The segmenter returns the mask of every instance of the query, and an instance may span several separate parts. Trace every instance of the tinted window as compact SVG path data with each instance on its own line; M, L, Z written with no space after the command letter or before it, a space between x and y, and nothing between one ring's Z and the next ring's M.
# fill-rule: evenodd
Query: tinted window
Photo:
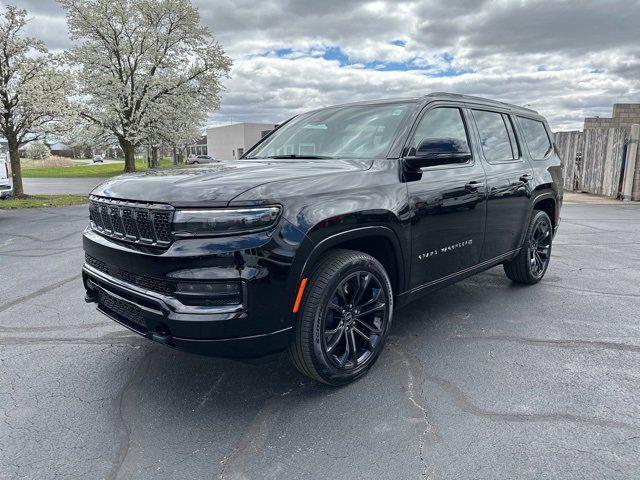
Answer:
M520 123L526 143L532 158L537 159L542 159L549 153L552 147L544 125L542 122L522 117L519 117Z
M452 138L464 143L468 146L468 141L465 127L460 110L456 108L442 107L430 110L420 122L413 137L411 147L416 148L424 140L430 138Z
M509 134L502 114L493 112L474 110L473 114L480 136L481 145L486 159L491 162L509 161L518 157L514 155Z
M275 156L317 156L329 158L381 158L386 157L399 125L414 105L409 103L394 103L392 104L344 106L325 109L298 116L277 130L245 158L267 158Z

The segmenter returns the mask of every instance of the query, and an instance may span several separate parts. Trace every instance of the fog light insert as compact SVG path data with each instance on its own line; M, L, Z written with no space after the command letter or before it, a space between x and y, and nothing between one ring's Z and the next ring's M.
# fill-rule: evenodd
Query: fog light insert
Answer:
M241 282L238 281L234 282L177 282L177 291L183 303L190 305L201 305L205 306L226 305L240 304L242 299L241 291L242 293Z

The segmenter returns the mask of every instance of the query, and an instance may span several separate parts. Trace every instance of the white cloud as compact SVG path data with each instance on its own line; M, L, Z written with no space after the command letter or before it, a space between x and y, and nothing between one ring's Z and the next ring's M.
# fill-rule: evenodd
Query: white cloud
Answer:
M365 99L418 95L439 91L473 94L530 106L547 116L554 129L579 128L585 115L609 115L613 102L640 101L640 49L638 39L640 20L640 1L528 0L427 0L423 1L311 0L196 0L202 18L235 61L231 79L227 82L221 110L212 115L211 122L250 120L279 122L301 111L326 105ZM34 18L29 28L56 50L68 45L63 14L53 0L19 0L17 4L28 9ZM437 74L469 72L449 77L428 77L423 70L401 71L380 71L370 66L408 63ZM339 50L350 61L328 60L327 49ZM287 48L283 59L271 52Z

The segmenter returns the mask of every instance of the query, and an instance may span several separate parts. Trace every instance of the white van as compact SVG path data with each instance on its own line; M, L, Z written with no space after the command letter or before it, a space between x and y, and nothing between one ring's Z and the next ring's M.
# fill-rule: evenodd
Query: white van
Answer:
M13 187L10 162L8 157L5 153L5 155L0 155L0 199L2 199L11 196L13 191Z

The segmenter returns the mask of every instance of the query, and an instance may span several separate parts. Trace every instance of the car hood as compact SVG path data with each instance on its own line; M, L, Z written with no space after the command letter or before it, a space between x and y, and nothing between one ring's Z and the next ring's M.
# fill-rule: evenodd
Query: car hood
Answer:
M351 171L359 171L369 169L373 160L347 159L324 159L320 160L296 159L294 160L243 160L224 162L196 167L185 167L149 171L115 177L101 184L92 191L93 195L118 199L159 203L167 203L177 206L223 206L228 204L231 200L249 189L276 181L325 175L334 173L339 174Z

